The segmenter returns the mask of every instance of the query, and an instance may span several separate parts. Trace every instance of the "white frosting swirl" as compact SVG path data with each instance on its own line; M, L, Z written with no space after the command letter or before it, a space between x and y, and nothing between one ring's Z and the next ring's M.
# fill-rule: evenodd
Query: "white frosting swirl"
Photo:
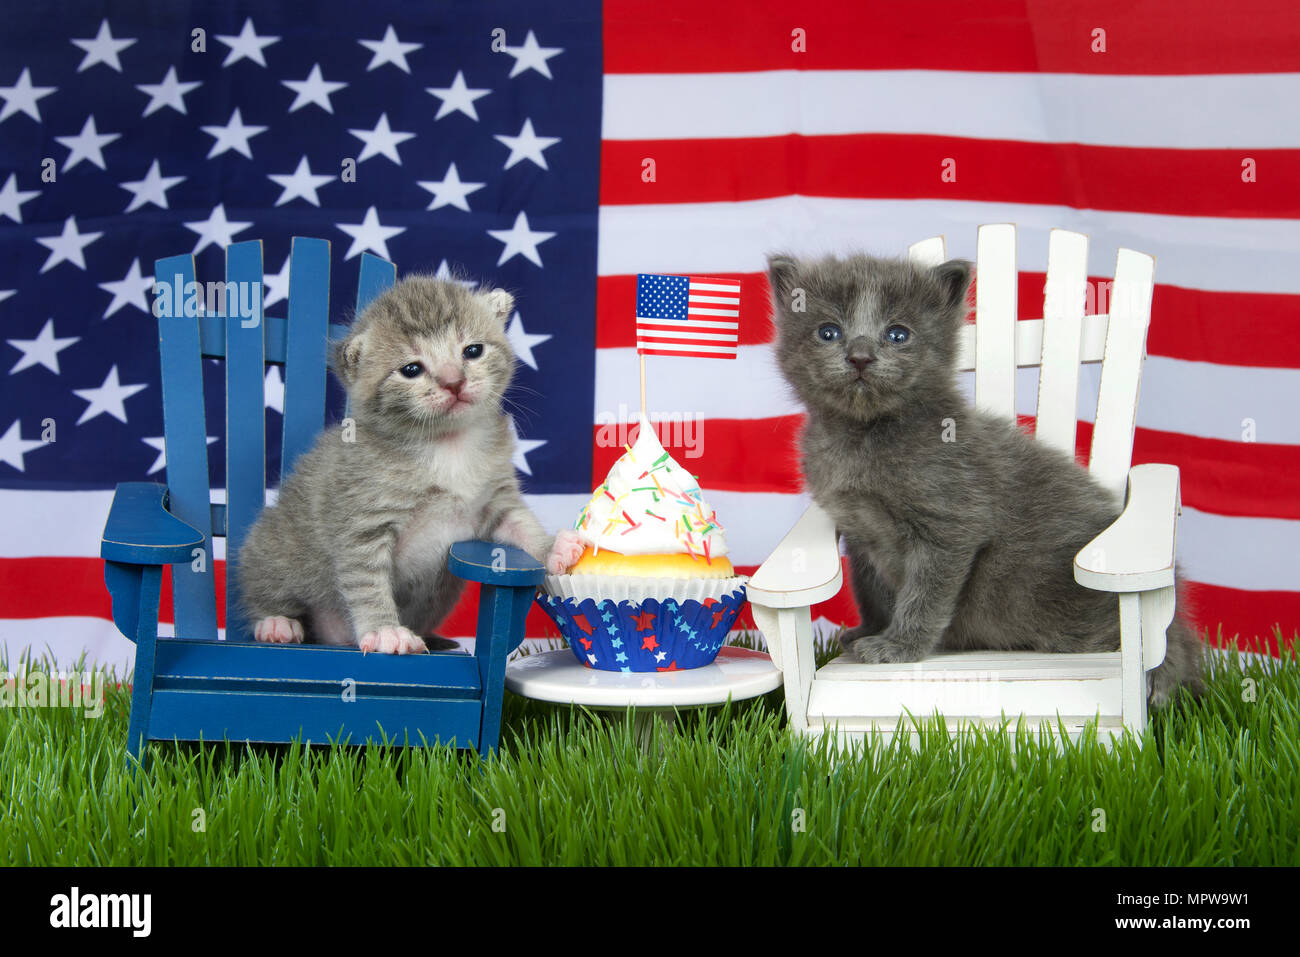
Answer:
M697 481L664 450L652 425L642 416L637 442L618 459L579 516L574 526L583 542L597 551L604 549L627 555L666 554L690 554L706 561L726 555L725 529L703 498Z

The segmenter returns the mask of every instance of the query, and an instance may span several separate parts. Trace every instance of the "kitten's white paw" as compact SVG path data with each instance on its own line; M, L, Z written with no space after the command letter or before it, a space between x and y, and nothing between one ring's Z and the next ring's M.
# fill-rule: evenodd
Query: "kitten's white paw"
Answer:
M254 628L255 641L281 644L300 643L304 642L304 630L299 621L282 616L270 616L257 622Z
M558 575L565 574L576 563L583 553L585 546L575 529L566 529L560 531L556 537L550 553L545 562L547 574Z
M424 641L407 628L400 626L386 627L364 634L358 644L363 653L376 652L388 654L419 654L427 651Z

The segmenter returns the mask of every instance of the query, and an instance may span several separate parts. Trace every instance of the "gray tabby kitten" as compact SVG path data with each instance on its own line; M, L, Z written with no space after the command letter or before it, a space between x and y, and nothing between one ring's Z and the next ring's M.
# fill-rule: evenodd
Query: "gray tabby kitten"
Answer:
M777 254L768 260L778 330L778 366L810 413L802 439L803 469L813 498L833 517L845 541L862 624L840 638L848 652L865 663L912 662L941 649L1019 649L1054 652L1114 651L1120 643L1117 597L1080 586L1073 579L1073 557L1118 516L1121 505L1068 456L1037 443L1010 422L970 408L957 387L955 365L971 276L971 264L954 260L932 268L862 255L805 262ZM1168 631L1167 659L1151 674L1151 702L1163 704L1181 683L1200 689L1201 644L1183 618L1177 616ZM794 310L796 288L804 290L804 311Z
M433 632L458 599L464 584L446 568L451 543L477 537L517 546L545 561L553 541L523 502L512 459L513 441L501 403L517 362L504 331L514 298L502 289L473 293L455 282L414 275L394 285L366 309L334 352L334 369L349 392L355 435L339 424L325 430L282 483L278 503L261 514L242 547L238 569L240 591L258 642L358 645L361 650L403 654L455 647Z

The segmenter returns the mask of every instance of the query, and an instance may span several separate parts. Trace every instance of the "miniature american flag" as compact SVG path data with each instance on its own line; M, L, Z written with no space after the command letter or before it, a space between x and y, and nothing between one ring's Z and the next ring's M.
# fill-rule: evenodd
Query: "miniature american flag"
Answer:
M736 359L739 334L740 281L694 276L650 274L637 274L637 352L642 354Z

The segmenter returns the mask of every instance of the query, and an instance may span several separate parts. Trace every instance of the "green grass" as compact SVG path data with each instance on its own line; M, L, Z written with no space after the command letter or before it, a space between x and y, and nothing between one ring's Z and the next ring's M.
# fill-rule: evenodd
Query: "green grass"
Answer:
M98 721L70 709L0 709L0 864L130 865L229 864L555 864L1296 865L1300 859L1300 661L1292 656L1240 667L1234 659L1214 665L1210 692L1201 702L1157 716L1141 749L1130 739L1108 753L1093 740L1057 748L972 732L953 742L930 722L917 751L900 744L837 760L824 744L799 740L785 731L779 694L681 719L646 754L626 721L506 697L502 752L493 763L444 749L159 745L147 773L133 776L124 749L129 700L127 691L110 689L106 710Z

